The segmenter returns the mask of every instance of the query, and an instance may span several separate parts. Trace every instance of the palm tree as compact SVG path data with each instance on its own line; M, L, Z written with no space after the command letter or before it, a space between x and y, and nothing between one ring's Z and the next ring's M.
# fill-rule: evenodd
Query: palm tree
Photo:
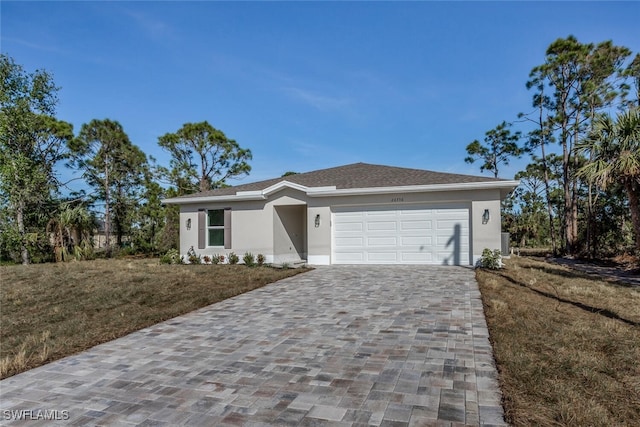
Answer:
M58 213L58 215L50 220L47 226L47 230L50 234L52 243L54 247L56 262L69 260L70 252L77 258L82 258L86 256L86 252L92 248L91 237L91 232L95 226L94 221L91 215L84 206L79 205L72 208L67 205Z
M620 183L623 187L628 197L635 237L636 250L640 253L640 112L638 108L633 108L618 115L615 121L609 116L604 116L597 120L590 136L579 148L583 151L591 154L591 161L581 168L578 173L592 182L604 189L613 182Z

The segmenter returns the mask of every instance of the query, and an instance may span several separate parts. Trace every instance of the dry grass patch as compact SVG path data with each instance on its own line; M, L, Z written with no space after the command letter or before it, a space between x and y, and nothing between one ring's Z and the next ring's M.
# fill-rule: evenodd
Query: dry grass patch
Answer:
M305 270L275 269L267 267L248 267L241 265L161 265L155 259L120 260L103 260L23 266L0 266L0 373L0 377L4 378L91 347L145 327L257 288Z
M583 426L640 425L640 307L640 289L608 283L560 266L523 258L507 260L506 268L496 272L481 270L477 272L488 324L499 371L507 421L514 425L566 426Z

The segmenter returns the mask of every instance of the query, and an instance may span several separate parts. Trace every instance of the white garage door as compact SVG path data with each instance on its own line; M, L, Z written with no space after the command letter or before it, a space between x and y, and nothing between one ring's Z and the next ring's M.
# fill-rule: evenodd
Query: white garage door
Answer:
M469 208L427 208L423 207L407 207L391 210L387 207L358 207L334 209L333 221L332 264L408 264L469 265Z

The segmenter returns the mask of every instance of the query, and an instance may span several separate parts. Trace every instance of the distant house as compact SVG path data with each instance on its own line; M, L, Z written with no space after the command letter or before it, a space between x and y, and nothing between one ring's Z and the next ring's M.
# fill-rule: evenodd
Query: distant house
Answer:
M180 205L180 250L183 255L192 247L198 254L205 255L236 253L241 257L246 252L265 255L267 262L289 262L304 261L316 265L339 264L428 264L469 265L476 262L484 248L501 249L500 201L518 185L516 181L368 164L357 163L343 166L286 176L264 181L213 190L165 200L164 203Z
M101 249L106 247L107 237L106 238L105 224L103 220L99 220L97 223L97 228L93 232L93 245L94 249ZM117 236L113 229L113 225L110 231L109 240L111 247L117 247ZM123 243L128 243L130 240L130 236L126 235L122 237Z

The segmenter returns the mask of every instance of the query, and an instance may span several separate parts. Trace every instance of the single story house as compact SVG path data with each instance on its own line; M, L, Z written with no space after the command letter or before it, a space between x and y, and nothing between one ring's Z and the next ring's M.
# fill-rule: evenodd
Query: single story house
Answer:
M235 253L241 258L245 252L264 255L268 263L292 263L304 261L312 265L345 264L413 264L474 265L485 248L501 249L501 200L518 185L517 181L360 163L352 164L203 192L164 200L166 204L180 205L180 251L184 256L191 247L200 255L210 255Z

